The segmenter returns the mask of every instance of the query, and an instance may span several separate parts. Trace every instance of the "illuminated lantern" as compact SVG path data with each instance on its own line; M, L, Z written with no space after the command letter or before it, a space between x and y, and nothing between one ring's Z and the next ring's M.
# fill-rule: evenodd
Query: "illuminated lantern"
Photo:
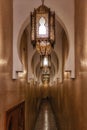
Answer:
M41 55L48 55L50 54L53 47L54 47L55 41L55 13L50 11L50 8L49 8L44 5L44 1L43 1L41 6L40 6L36 9L33 10L35 11L31 13L31 42L34 48L36 48L36 49L39 53Z

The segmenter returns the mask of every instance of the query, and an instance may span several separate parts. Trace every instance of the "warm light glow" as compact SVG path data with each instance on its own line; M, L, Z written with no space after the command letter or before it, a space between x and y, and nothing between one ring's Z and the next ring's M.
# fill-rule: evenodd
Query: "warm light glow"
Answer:
M69 77L70 79L70 72L64 72L64 78L68 79Z
M0 65L4 65L7 64L7 61L2 59L0 59Z
M55 12L52 12L47 6L43 5L40 6L36 9L33 10L35 11L31 13L31 42L34 48L36 48L37 52L41 55L50 55L52 47L53 48L54 48L55 38Z
M39 29L39 34L41 35L45 35L46 34L46 30L44 26L42 24L41 27Z
M87 67L87 60L83 60L82 59L81 64L83 67Z
M41 16L39 23L40 24L39 29L39 35L46 35L46 30L45 23L45 19L42 17Z
M44 130L48 130L48 113L46 109L45 111L45 126Z
M19 72L18 75L18 77L23 78L26 74L26 70L22 71L24 72Z
M43 64L43 66L48 66L48 58L46 57L44 57Z

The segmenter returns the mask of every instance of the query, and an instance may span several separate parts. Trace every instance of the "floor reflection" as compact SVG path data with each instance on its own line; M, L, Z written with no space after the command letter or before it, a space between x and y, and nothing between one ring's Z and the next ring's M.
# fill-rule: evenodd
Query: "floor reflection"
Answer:
M42 100L42 101L39 114L36 122L35 129L36 130L58 130L56 124L54 115L50 105L49 101L45 99L46 100Z

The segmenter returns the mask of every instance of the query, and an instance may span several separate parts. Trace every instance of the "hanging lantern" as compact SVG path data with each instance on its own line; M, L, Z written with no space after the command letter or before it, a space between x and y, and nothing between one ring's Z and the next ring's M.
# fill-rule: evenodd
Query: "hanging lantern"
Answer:
M42 55L49 55L51 53L51 49L54 47L55 39L55 13L50 11L50 8L49 8L44 5L44 1L43 1L41 6L40 6L31 13L31 42L33 46L34 47L35 47L38 52Z
M40 68L50 68L51 66L51 55L41 55L40 58Z

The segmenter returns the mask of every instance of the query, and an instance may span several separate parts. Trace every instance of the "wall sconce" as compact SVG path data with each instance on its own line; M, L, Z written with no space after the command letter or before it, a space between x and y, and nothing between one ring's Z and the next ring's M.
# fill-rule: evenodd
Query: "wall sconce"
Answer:
M51 12L50 9L51 8L49 8L44 5L44 1L42 1L42 5L40 6L36 9L33 10L35 11L31 13L31 42L34 48L36 48L37 51L42 55L49 55L51 53L51 49L54 47L55 39L55 12Z

